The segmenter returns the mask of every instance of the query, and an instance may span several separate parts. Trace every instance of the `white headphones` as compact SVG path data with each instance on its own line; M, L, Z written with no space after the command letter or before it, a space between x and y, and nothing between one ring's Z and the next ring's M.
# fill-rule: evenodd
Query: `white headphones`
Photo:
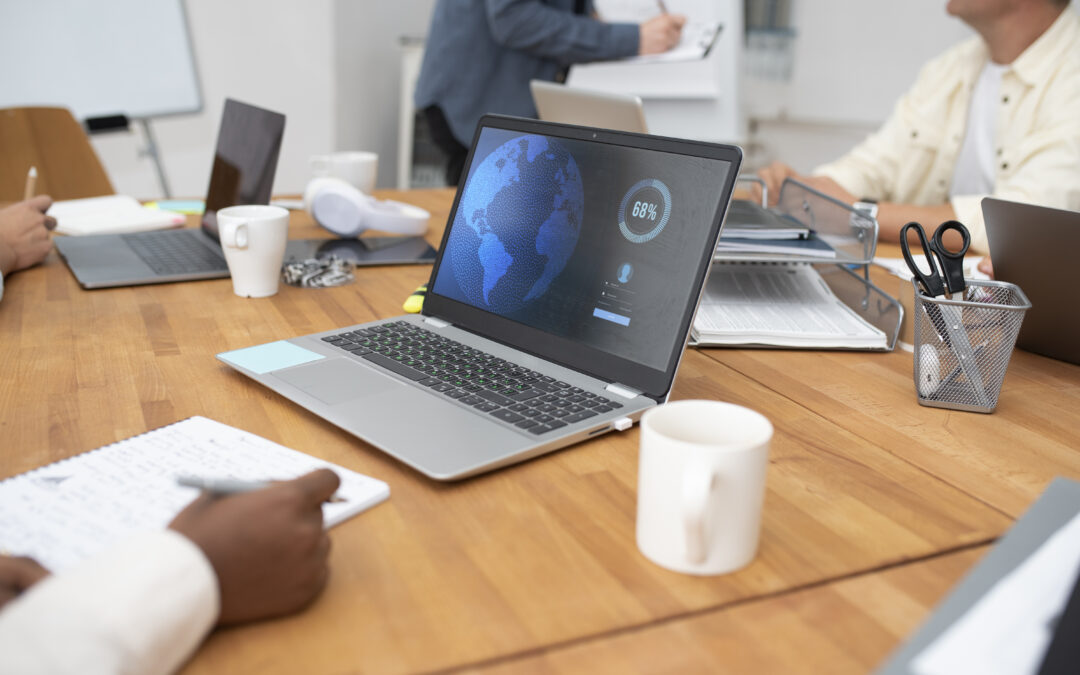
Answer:
M309 181L304 194L304 207L319 225L341 237L354 237L366 230L371 229L406 235L421 235L426 232L430 213L422 208L391 200L378 200L365 194L344 180L336 177L319 177Z

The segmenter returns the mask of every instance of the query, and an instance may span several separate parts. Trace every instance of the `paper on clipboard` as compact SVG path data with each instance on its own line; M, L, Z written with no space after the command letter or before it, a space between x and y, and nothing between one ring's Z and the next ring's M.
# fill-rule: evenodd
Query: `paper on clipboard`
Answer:
M722 24L716 23L687 23L682 30L680 43L670 50L662 53L642 55L621 59L619 63L656 63L690 61L704 59L709 53L716 42L722 30Z
M1076 515L1011 573L1003 578L959 619L911 661L911 671L920 675L939 675L967 672L983 675L1026 675L1035 673L1052 636L1052 626L1068 598L1080 559L1080 515Z

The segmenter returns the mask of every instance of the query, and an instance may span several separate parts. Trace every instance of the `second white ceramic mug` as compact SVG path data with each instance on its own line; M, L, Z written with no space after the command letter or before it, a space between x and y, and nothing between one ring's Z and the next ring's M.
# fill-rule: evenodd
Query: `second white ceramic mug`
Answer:
M278 289L287 240L289 212L282 207L263 205L230 206L216 212L220 242L229 268L235 294L244 297L267 297L275 294Z
M734 571L750 563L757 552L769 446L773 431L771 423L761 414L737 405L714 401L689 400L665 404L647 411L641 419L638 501L636 533L639 550L652 561L674 571L702 575L714 575Z
M375 188L377 172L377 163L378 155L372 152L360 151L346 151L312 156L309 161L312 172L315 177L331 176L342 179L366 194L370 194Z

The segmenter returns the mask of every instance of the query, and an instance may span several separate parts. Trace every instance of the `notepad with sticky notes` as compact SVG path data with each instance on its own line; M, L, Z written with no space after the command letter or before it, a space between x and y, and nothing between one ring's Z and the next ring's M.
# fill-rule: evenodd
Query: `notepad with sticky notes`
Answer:
M53 572L68 568L139 532L164 528L198 494L198 490L176 484L179 475L246 480L287 480L320 468L330 468L342 479L334 502L322 504L325 527L333 526L383 501L390 495L386 483L207 418L197 416L0 481L0 547L6 554L31 556Z

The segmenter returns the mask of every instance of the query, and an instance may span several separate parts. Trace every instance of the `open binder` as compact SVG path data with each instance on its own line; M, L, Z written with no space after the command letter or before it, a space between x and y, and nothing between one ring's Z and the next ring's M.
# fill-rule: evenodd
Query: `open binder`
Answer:
M871 216L793 179L786 179L782 186L777 207L766 207L767 195L763 192L762 205L745 202L734 212L746 217L788 222L793 229L806 228L815 240L831 248L834 254L825 259L819 254L780 253L767 246L737 251L718 248L691 334L692 346L722 346L873 350L890 351L895 347L903 313L900 303L869 281L869 268L876 248L878 224ZM745 225L728 220L724 227Z

